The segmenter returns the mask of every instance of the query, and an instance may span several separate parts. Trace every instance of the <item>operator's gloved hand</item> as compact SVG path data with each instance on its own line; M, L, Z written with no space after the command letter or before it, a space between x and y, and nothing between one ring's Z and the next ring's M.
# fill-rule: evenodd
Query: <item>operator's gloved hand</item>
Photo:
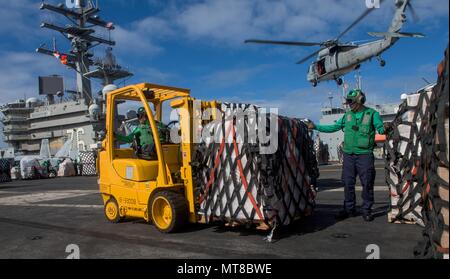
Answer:
M302 122L308 126L306 127L310 130L312 130L316 128L316 124L315 126L314 122L307 118L303 119L301 119Z
M393 129L393 124L389 122L385 122L384 125L384 129L385 133L383 134L388 135Z

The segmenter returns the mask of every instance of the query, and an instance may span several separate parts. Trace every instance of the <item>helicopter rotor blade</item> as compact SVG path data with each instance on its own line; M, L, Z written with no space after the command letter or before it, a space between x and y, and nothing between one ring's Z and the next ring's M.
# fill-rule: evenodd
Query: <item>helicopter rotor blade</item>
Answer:
M363 19L372 12L376 8L367 8L352 24L345 29L342 33L337 36L336 40L338 40L342 37L348 32ZM380 6L384 1L385 0L380 0Z
M293 46L319 46L323 45L323 43L311 42L300 42L282 41L263 40L259 40L251 39L249 40L245 40L244 43L250 43L269 44L290 45Z
M407 7L408 7L410 12L411 12L412 16L414 22L418 22L420 19L415 9L411 3L411 2L412 1L408 2Z
M318 54L321 51L327 48L325 47L323 47L313 53L302 59L297 62L297 64L301 64L307 61Z

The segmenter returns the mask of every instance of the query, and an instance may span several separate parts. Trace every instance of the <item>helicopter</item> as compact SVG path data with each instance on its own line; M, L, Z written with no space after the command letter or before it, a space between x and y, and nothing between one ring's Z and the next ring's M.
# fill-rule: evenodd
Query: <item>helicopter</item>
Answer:
M339 86L343 84L342 76L361 67L361 63L376 57L382 67L386 66L386 62L382 59L381 54L392 46L401 38L422 38L426 36L421 33L408 33L400 31L406 21L406 16L405 11L409 7L414 19L418 18L410 0L395 0L395 11L393 19L387 32L369 32L368 34L373 37L383 38L358 45L356 42L344 43L338 41L355 26L376 8L369 8L362 13L356 20L334 39L328 40L324 42L302 42L282 41L260 40L253 39L245 40L245 43L272 44L295 46L320 46L320 49L297 62L297 64L302 64L317 55L317 59L310 64L306 79L315 87L322 81L335 80ZM379 0L381 4L385 0Z

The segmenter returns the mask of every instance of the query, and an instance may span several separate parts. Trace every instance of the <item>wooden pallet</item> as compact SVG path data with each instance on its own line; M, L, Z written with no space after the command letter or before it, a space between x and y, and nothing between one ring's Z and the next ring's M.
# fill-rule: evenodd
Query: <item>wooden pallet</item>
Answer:
M257 230L262 231L267 231L271 229L273 224L269 224L265 223L267 222L254 220L255 221L247 221L243 220L241 221L226 221L226 222L222 224L226 227L228 227L232 228L239 227L254 226ZM203 224L207 223L204 215L201 215L199 219L196 221L199 223L203 223ZM212 221L219 221L219 219L213 217Z
M417 224L416 220L410 219L398 219L394 214L390 213L387 214L389 224L390 223L401 224L413 224L413 225Z

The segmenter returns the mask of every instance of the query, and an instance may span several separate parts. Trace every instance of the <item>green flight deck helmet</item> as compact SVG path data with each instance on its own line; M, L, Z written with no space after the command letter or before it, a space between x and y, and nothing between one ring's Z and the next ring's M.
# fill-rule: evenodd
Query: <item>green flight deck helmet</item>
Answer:
M140 118L143 116L146 116L146 112L144 107L140 107L137 111L137 115L139 119Z
M353 89L347 94L346 98L347 104L353 103L364 104L366 101L366 97L362 90L358 89Z

